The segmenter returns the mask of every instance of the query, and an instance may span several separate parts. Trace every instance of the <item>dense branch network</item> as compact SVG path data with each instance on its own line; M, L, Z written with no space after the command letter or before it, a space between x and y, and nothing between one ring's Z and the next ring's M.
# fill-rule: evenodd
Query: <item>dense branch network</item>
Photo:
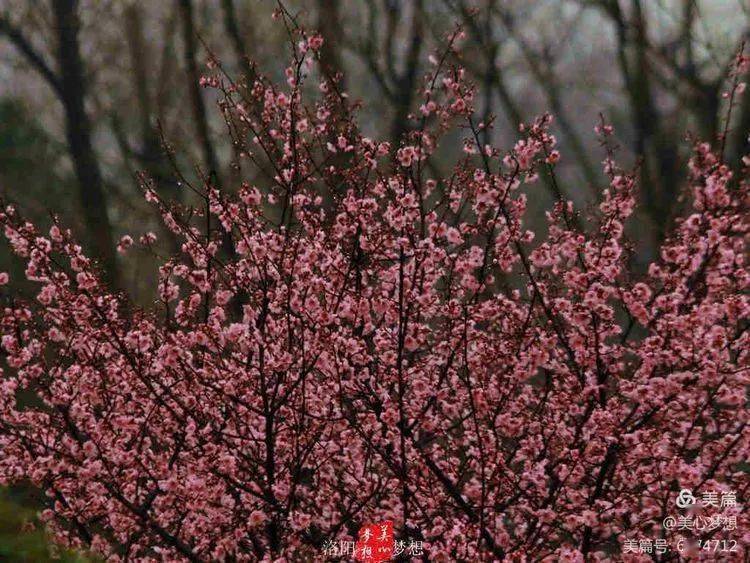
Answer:
M144 178L145 194L181 245L181 252L160 267L157 306L151 311L134 310L123 295L110 291L69 231L56 224L44 234L9 206L0 213L6 236L40 290L33 301L7 300L0 320L4 368L0 380L0 481L30 481L49 495L46 519L59 540L120 560L236 560L315 559L327 539L352 539L363 522L392 520L399 536L420 538L434 561L498 560L519 556L550 560L618 557L622 538L655 532L681 488L747 491L748 478L739 465L747 459L748 316L748 167L731 171L708 144L696 144L689 172L694 210L680 222L646 275L636 280L628 271L624 227L635 206L636 175L615 165L609 125L600 125L606 182L599 207L585 221L562 196L548 214L548 232L532 232L523 225L527 199L560 159L548 115L522 127L522 138L507 153L486 144L473 116L474 90L442 56L421 85L420 122L396 145L363 136L334 79L325 77L309 92L323 39L305 33L282 11L295 51L282 86L258 76L246 87L231 82L214 60L201 83L217 89L237 157L263 179L223 193L209 177L200 185L183 184L205 202L205 209L187 209L162 199ZM443 136L458 131L467 135L450 177L431 178L428 164ZM739 529L748 524L745 513L736 508Z

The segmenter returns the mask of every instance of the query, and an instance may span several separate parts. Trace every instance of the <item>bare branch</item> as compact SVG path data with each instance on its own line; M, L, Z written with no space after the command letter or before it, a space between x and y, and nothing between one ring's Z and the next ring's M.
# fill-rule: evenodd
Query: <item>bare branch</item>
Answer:
M35 70L40 73L45 80L55 92L58 97L62 99L63 97L62 87L59 78L47 63L41 53L37 51L22 31L11 22L7 14L0 14L0 35L4 35L18 50Z

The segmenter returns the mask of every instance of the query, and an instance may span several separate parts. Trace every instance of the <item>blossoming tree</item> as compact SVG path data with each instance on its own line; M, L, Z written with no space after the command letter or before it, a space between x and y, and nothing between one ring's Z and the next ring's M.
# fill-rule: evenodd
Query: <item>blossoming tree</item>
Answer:
M252 84L235 83L214 64L202 83L218 90L240 171L251 169L259 180L220 190L210 175L197 185L181 180L206 205L188 209L162 199L144 178L144 192L183 246L159 268L158 301L151 310L138 310L102 282L98 269L60 224L43 234L9 205L0 214L6 237L40 291L31 301L6 297L1 320L3 372L0 376L0 481L29 481L46 492L50 504L42 514L60 542L93 550L113 560L318 560L327 539L353 539L364 522L393 521L396 537L422 540L431 561L621 559L624 539L678 537L661 525L681 489L747 492L750 281L747 264L749 168L730 170L720 148L697 143L688 175L692 210L680 221L645 275L630 273L624 228L635 204L635 175L616 166L610 126L600 124L605 185L598 208L584 216L562 197L548 213L548 228L533 233L524 225L525 203L543 174L555 185L557 153L548 115L521 129L521 138L509 152L481 144L483 124L473 118L472 89L443 55L425 81L415 125L397 146L364 137L335 77L321 76L318 90L307 88L322 40L290 26L296 42L285 86L258 77ZM449 177L432 177L430 162L444 133L459 130L467 139ZM738 505L721 508L737 518L737 554L747 548L747 516ZM694 533L696 539L716 537L717 530Z

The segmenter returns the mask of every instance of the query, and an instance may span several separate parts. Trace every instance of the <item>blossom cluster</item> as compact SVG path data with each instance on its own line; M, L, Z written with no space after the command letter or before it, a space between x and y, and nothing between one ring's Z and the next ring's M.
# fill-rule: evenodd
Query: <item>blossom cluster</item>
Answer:
M476 561L523 557L550 561L617 560L622 537L653 536L682 488L747 493L748 417L750 282L747 261L750 195L747 166L733 171L708 144L697 144L689 169L692 209L677 225L644 275L631 273L625 230L636 203L636 174L617 167L610 147L611 126L598 128L606 157L599 206L586 216L561 197L547 215L547 229L530 230L525 215L527 202L560 161L549 115L521 128L521 139L507 152L483 143L473 116L473 94L461 71L440 61L423 85L413 129L397 144L367 138L357 127L355 109L329 77L310 92L321 38L301 36L283 86L260 77L251 84L234 84L215 65L202 84L217 88L242 173L249 178L234 189L219 189L210 178L191 188L206 205L189 210L165 200L145 181L145 192L180 245L180 252L160 266L155 307L139 311L123 294L110 290L70 232L57 224L43 233L9 205L0 214L6 238L39 291L32 300L6 299L0 318L2 361L0 380L0 482L31 482L49 497L43 516L60 542L92 550L111 560L315 560L327 538L353 541L362 522L392 520L397 538L416 538L434 561ZM435 177L431 164L443 135L465 133L465 148L447 177ZM741 549L750 541L746 512L736 511ZM123 254L139 246L128 236L118 246Z

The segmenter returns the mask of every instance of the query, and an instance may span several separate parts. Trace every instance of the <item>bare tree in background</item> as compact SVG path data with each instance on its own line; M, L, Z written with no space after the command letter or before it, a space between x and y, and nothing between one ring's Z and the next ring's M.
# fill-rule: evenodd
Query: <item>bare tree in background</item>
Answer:
M138 148L134 152L141 167L156 184L164 195L172 199L179 199L179 192L168 168L155 121L156 112L153 106L150 75L155 70L149 61L148 48L143 33L143 9L136 2L126 6L124 10L124 28L128 48L130 67L134 80L136 106L138 111L139 139Z
M202 150L203 161L206 168L205 173L209 175L213 174L218 179L220 172L219 163L213 143L211 139L206 107L199 83L200 73L197 60L197 38L194 20L192 0L178 0L178 5L181 22L182 36L187 84L197 134Z
M251 88L256 76L256 72L250 62L249 55L247 48L247 43L240 30L233 0L221 0L221 5L224 25L224 29L230 38L235 57L237 60L239 68Z
M669 224L669 219L677 213L681 184L679 173L684 158L679 149L684 134L689 131L708 141L717 140L721 131L723 81L740 47L739 43L728 52L718 53L712 45L702 44L695 32L701 21L701 8L698 0L683 0L678 11L672 15L676 32L668 35L650 30L654 10L663 9L660 3L645 3L640 0L579 0L580 15L594 8L614 30L613 45L615 60L612 66L619 75L628 109L628 149L641 160L640 173L645 210L654 227L655 241L660 240ZM563 76L557 59L565 53L565 31L561 42L535 33L533 43L525 29L534 10L542 8L545 3L531 3L520 8L490 0L488 10L472 11L472 2L445 0L455 13L462 14L466 27L489 53L495 48L478 21L489 27L492 17L517 45L526 67L538 86L545 92L547 105L554 114L564 138L576 159L577 166L588 183L596 183L597 173L564 102ZM729 141L729 153L735 161L747 148L747 133L750 126L750 103L745 100L740 108ZM499 90L505 111L511 114L517 113L500 85ZM745 41L750 33L750 15L745 11L745 24L739 42ZM700 49L707 53L700 60L695 52ZM497 82L497 72L492 78Z
M425 39L425 13L423 0L407 3L396 0L366 0L367 24L362 37L356 38L352 48L365 64L392 108L392 116L390 128L390 139L397 144L405 132L409 129L408 116L412 108L414 95ZM399 35L400 27L404 27L408 30L403 40ZM404 45L405 51L399 54L399 45ZM398 64L398 60L403 60L402 65ZM412 10L404 9L408 5Z
M79 186L79 200L91 246L111 281L117 283L117 264L114 250L112 230L108 214L107 195L104 188L100 167L92 145L90 120L85 108L86 93L86 73L80 52L79 37L79 23L76 0L51 0L56 36L57 73L53 70L20 29L13 24L7 14L0 14L0 31L23 55L29 63L45 80L52 89L64 108L66 138Z
M340 88L344 88L343 82L344 78L343 74L344 70L342 59L342 52L340 41L342 28L341 28L340 5L339 0L318 0L318 16L317 18L318 30L324 38L324 42L320 54L320 58L322 66L327 73L339 77L339 84Z
M428 65L427 55L459 22L467 34L460 59L478 87L477 104L483 121L495 125L480 131L484 142L501 145L515 136L517 125L545 111L552 111L564 158L559 167L559 186L543 175L546 188L537 197L554 197L558 189L581 204L595 201L602 181L597 153L589 134L601 110L615 124L618 138L633 160L640 162L642 212L639 216L640 251L652 252L672 217L680 213L681 178L675 175L687 156L679 147L686 131L711 141L724 131L723 79L741 39L748 36L750 11L738 2L732 21L717 21L715 6L733 7L735 0L677 0L670 2L636 0L366 0L362 2L286 0L283 4L310 27L317 27L325 39L320 55L324 72L345 75L339 87L369 108L357 117L366 128L397 143L410 128L409 115L417 110L414 94ZM46 81L64 108L64 125L79 187L77 196L91 245L108 270L114 271L116 261L109 250L113 231L126 229L121 209L142 209L136 190L117 190L129 172L144 171L169 193L174 184L154 128L157 118L179 153L232 190L238 154L210 133L224 127L199 85L202 44L230 65L241 87L243 74L251 85L258 67L278 73L285 32L268 17L277 3L249 3L232 0L102 3L91 0L48 0L54 20L61 16L67 25L50 25L42 3L16 0L15 8L0 9L0 32L34 71ZM748 149L747 134L750 127L750 97L735 108L725 147L728 158L734 162ZM198 132L197 152L180 145L179 139ZM92 150L91 125L96 122L101 145ZM92 25L87 17L95 11L113 15ZM582 45L596 40L596 52L587 56ZM47 117L38 95L29 104ZM119 155L107 150L113 136L120 148ZM99 45L107 47L110 59L101 59ZM62 47L45 51L45 42Z

